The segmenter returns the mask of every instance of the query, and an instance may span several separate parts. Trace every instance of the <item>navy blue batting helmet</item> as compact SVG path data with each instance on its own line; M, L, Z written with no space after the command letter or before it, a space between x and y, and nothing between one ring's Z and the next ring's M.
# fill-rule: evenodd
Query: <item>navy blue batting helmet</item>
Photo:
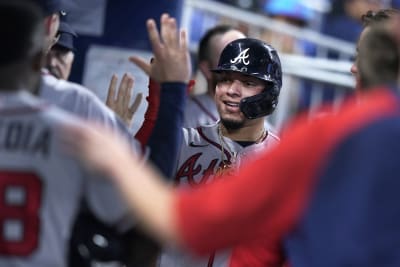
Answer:
M258 39L248 38L243 38L230 42L224 49L221 54L217 68L211 71L218 73L229 71L237 72L257 78L266 82L266 87L262 93L242 99L240 103L240 109L245 116L250 119L254 119L271 114L277 106L280 90L282 86L282 73L280 60L276 50L271 46Z

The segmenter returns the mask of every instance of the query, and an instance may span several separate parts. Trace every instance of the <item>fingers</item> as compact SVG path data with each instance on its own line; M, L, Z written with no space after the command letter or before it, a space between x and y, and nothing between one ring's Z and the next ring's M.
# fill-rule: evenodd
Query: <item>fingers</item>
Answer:
M138 93L133 103L129 109L129 111L132 117L135 114L143 98L143 94L142 93Z
M179 44L179 38L176 21L175 18L170 17L168 14L163 14L162 18L161 19L161 31L162 39L165 44L170 47L177 47Z
M125 92L124 93L123 102L123 106L127 106L129 105L132 94L134 81L133 77L128 74L126 76L126 81L123 88Z
M151 66L147 61L140 57L136 56L131 56L130 58L129 56L129 61L133 63L139 67L141 69L149 76L150 76L151 68Z
M185 30L181 30L180 33L180 41L179 39L181 49L185 51L188 51L188 43L187 34Z
M153 19L149 19L147 22L147 28L150 41L154 54L159 54L162 48L162 44L160 39L160 35L157 28L155 21Z
M115 91L118 80L118 77L114 74L113 73L111 80L110 79L110 84L108 90L107 98L106 100L106 104L107 106L111 106L113 104L115 97Z
M127 78L128 80L126 72L125 74L124 74L119 87L118 89L117 98L117 102L119 106L122 102L123 104L123 99L126 92Z

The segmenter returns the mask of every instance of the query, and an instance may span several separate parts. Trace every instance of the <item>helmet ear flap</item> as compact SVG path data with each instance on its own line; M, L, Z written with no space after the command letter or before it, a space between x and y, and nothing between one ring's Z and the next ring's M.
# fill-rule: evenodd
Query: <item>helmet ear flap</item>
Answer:
M274 86L273 88L265 90L259 94L241 99L239 106L241 111L245 116L246 118L250 119L254 119L266 116L271 114L275 109L278 103L279 90Z

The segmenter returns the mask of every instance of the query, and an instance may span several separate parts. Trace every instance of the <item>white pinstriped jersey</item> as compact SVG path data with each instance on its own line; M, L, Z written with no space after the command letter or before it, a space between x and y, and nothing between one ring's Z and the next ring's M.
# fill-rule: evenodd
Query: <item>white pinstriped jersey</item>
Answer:
M89 176L78 162L64 153L60 146L59 133L63 125L80 123L78 119L25 92L0 94L0 211L0 266L15 267L39 266L41 267L66 266L66 252L73 222L77 213L82 198L86 198L89 207L98 218L106 223L115 223L127 215L127 210L117 190L109 179Z
M195 186L202 183L206 183L213 179L217 170L221 164L222 160L233 161L237 169L244 161L252 160L249 156L258 153L262 150L269 149L279 143L279 137L269 133L261 142L245 147L230 139L223 136L222 143L218 134L218 124L211 125L203 126L196 128L184 128L184 137L180 152L175 178L175 182L181 186ZM214 258L206 258L196 259L182 252L171 249L162 254L160 261L160 267L186 266L189 267L226 266L230 254L229 251L222 252L218 252Z

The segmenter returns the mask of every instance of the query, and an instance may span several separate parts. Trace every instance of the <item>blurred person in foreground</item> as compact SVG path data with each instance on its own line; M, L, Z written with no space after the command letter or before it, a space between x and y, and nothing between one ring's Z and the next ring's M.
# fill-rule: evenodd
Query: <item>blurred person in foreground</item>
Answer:
M39 98L37 92L41 79L41 70L44 65L47 46L45 42L45 29L43 25L43 15L38 6L29 1L18 1L0 0L0 35L4 38L1 43L0 68L0 192L1 199L0 232L0 266L14 267L36 266L47 267L56 266L63 267L67 266L68 243L72 235L73 224L80 207L81 200L85 200L94 217L106 225L120 225L129 213L116 188L103 177L92 177L78 160L66 154L60 142L60 131L65 124L84 124L81 120Z

